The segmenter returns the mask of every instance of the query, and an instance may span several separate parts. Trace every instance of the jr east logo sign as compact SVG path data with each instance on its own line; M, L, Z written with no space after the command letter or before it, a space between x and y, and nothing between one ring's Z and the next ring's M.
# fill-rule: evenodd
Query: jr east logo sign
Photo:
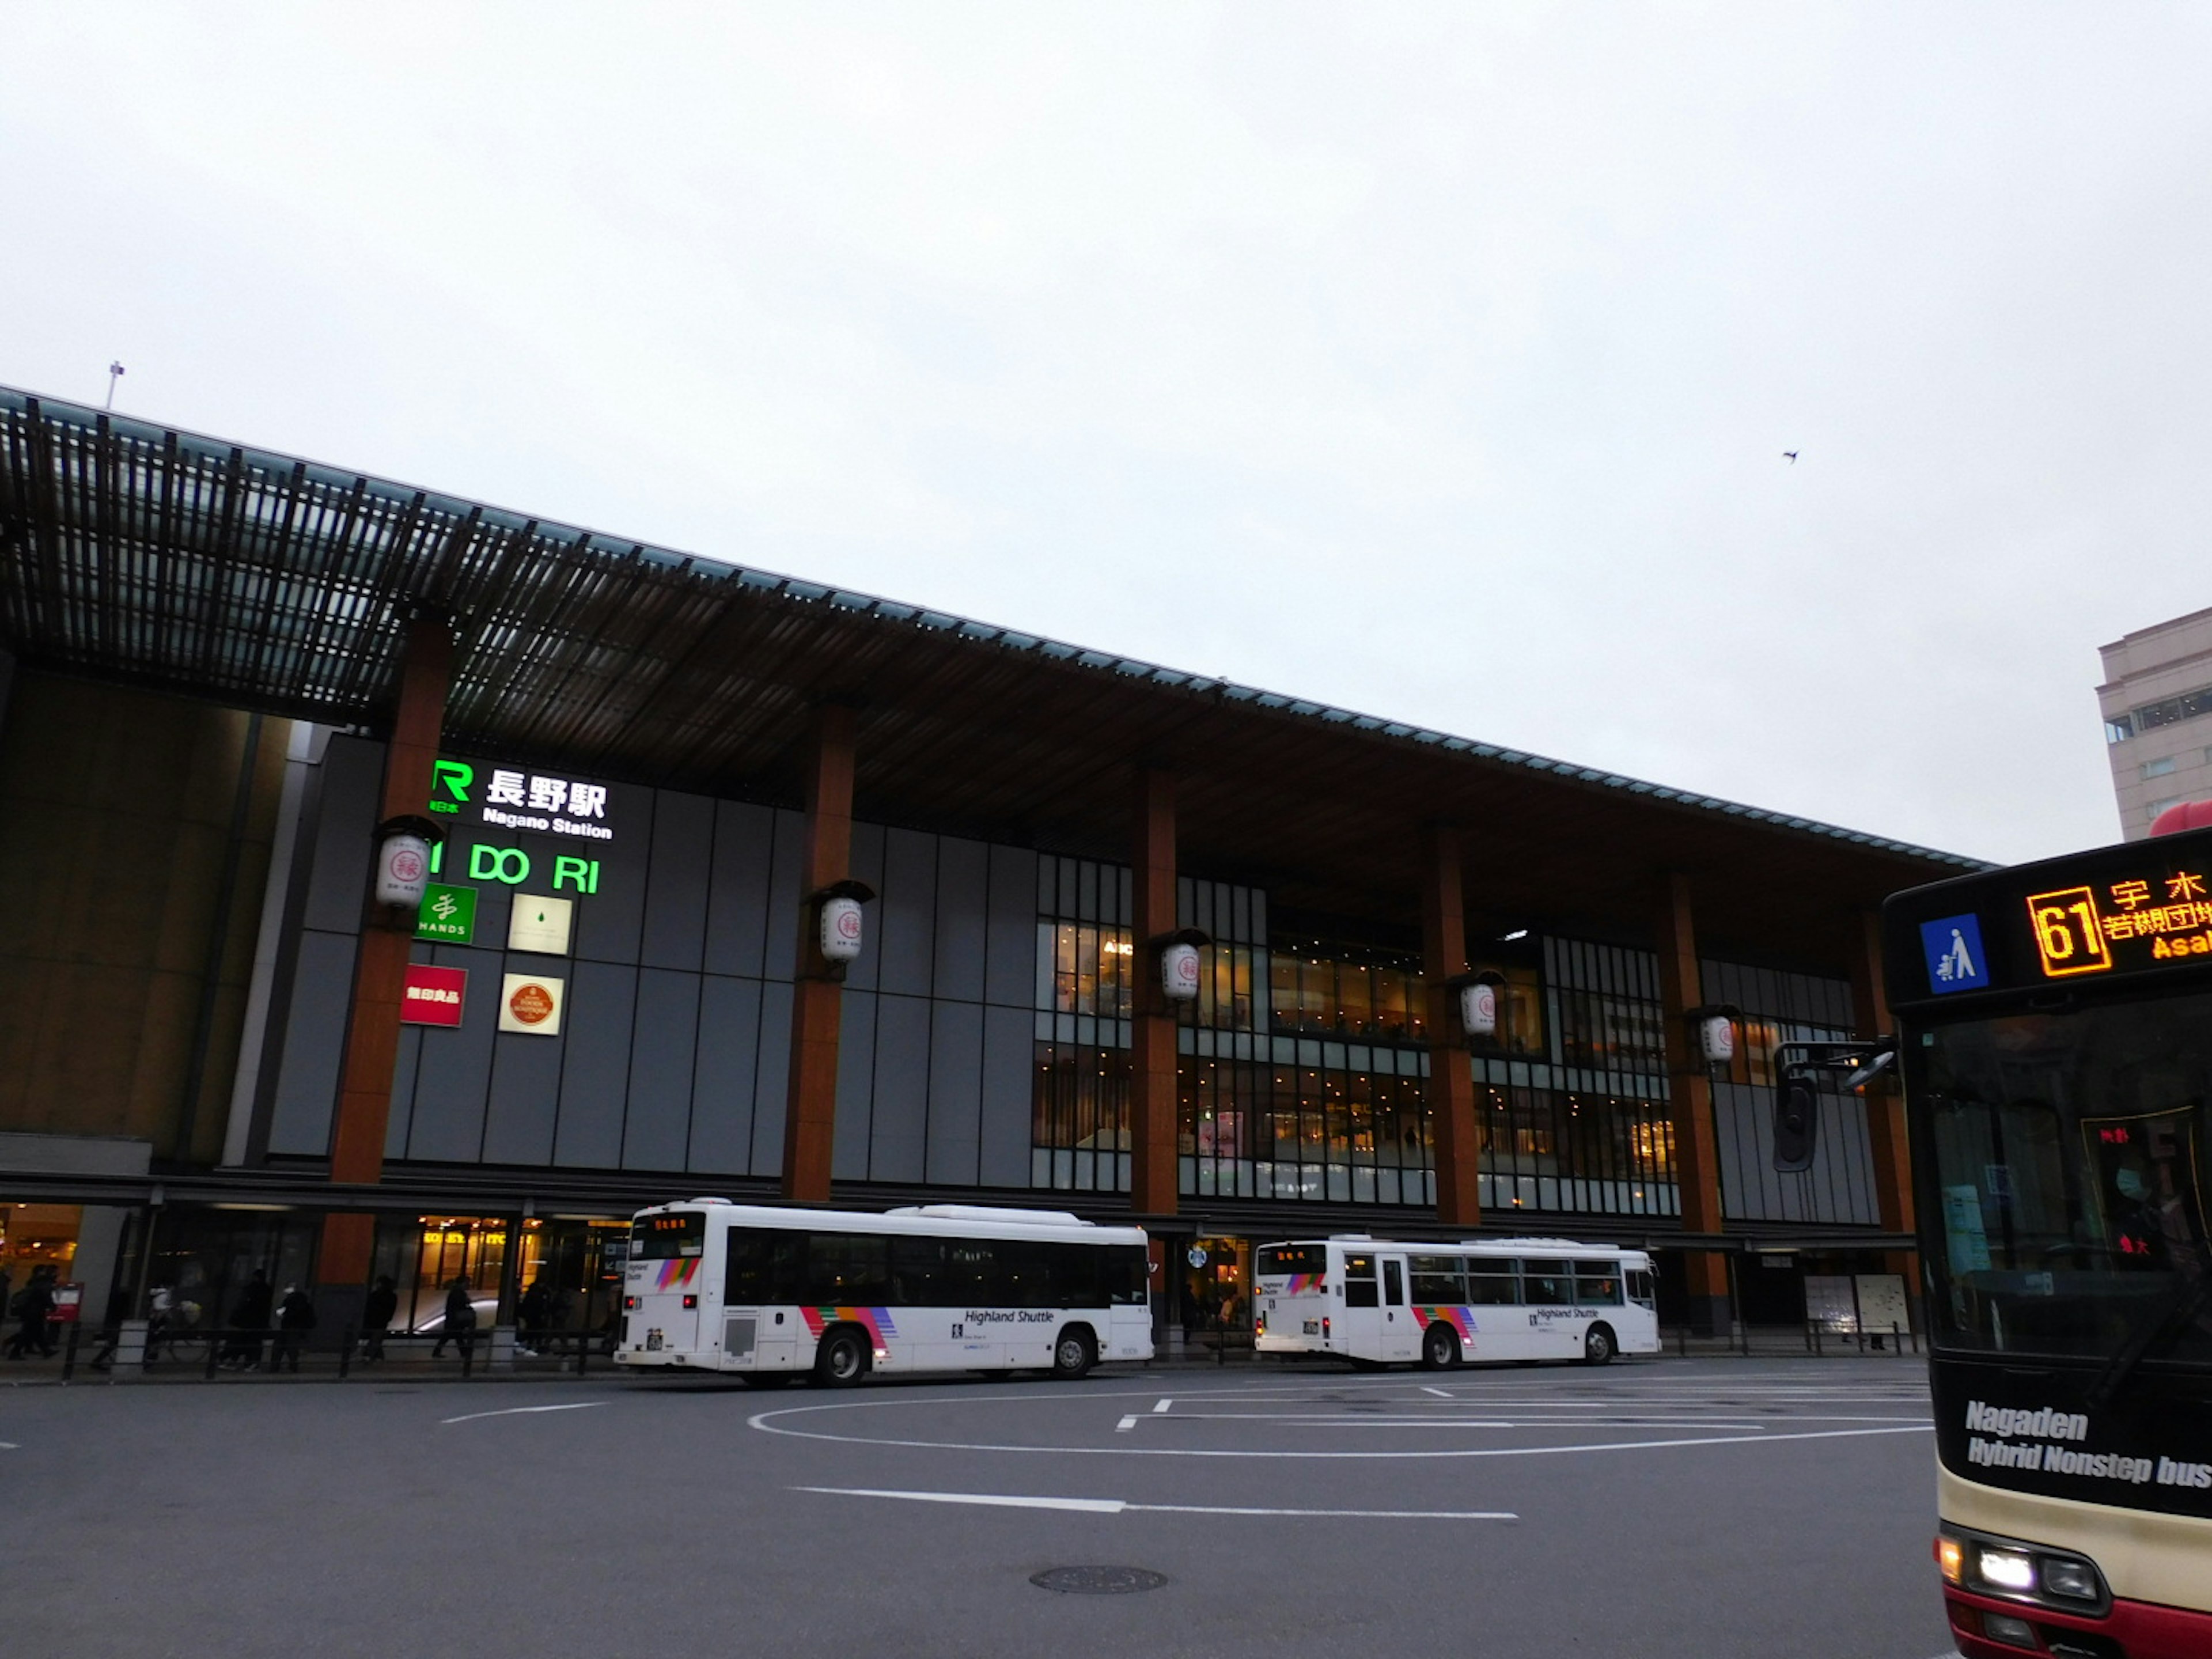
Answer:
M441 759L435 762L430 811L508 830L532 831L597 842L612 841L615 833L608 823L609 785L459 760Z

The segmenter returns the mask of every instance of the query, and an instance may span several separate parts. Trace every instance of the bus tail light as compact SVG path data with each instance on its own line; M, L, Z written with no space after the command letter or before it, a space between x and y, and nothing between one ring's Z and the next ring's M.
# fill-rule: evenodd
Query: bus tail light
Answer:
M1321 1322L1321 1332L1325 1341L1329 1339L1331 1328L1331 1319L1325 1315Z
M1255 1336L1265 1336L1267 1330L1267 1316L1264 1310L1255 1312Z
M682 1305L686 1310L696 1310L698 1304L698 1297L695 1294L687 1294L683 1297Z
M623 1305L626 1310L635 1310L639 1305L640 1298L635 1296L626 1295L623 1299Z

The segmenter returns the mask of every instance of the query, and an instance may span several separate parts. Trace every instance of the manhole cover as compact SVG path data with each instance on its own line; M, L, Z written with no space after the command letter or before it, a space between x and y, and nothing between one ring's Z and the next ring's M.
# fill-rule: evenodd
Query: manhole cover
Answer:
M1150 1570L1127 1566L1089 1565L1058 1567L1033 1574L1029 1581L1037 1587L1060 1593L1105 1595L1131 1593L1157 1589L1170 1583L1165 1575Z

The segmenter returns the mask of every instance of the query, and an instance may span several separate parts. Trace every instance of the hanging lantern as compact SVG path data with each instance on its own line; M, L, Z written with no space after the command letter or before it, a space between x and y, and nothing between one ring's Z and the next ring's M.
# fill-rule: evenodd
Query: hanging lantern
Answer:
M378 848L374 892L377 904L409 909L421 905L431 869L432 842L442 838L439 828L422 817L402 817L386 821L377 827Z
M859 900L847 896L827 898L821 906L819 922L819 948L824 958L833 963L849 963L860 955L864 938L862 907Z
M1708 1065L1724 1065L1733 1061L1735 1051L1735 1030L1734 1019L1726 1013L1712 1013L1701 1018L1699 1028L1703 1057Z
M1187 942L1173 942L1162 948L1160 957L1163 992L1170 1001L1187 1002L1196 1000L1200 981L1200 958L1199 946Z
M1462 1028L1468 1036L1481 1038L1495 1037L1498 1029L1498 988L1495 983L1476 979L1460 987L1460 1009Z

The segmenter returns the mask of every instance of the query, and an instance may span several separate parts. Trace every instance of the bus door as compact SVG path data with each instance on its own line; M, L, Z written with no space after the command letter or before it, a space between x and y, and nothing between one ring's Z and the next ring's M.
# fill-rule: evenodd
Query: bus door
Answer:
M1382 1275L1382 1313L1380 1358L1388 1361L1413 1360L1419 1354L1419 1329L1407 1300L1407 1260L1401 1255L1387 1255L1379 1259Z
M1341 1298L1332 1346L1356 1359L1380 1359L1383 1352L1381 1287L1376 1256L1370 1251L1347 1249L1342 1256L1342 1272L1335 1277Z

